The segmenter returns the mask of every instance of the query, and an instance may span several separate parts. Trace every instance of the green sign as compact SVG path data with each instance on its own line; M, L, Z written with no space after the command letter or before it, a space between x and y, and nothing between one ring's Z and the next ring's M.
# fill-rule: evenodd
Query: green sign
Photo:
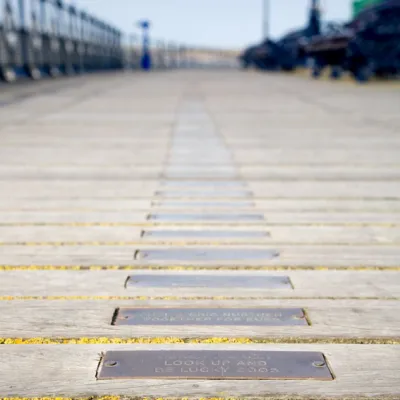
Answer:
M377 4L384 1L385 0L355 0L354 2L353 0L352 7L353 17L357 16L360 12L369 6Z

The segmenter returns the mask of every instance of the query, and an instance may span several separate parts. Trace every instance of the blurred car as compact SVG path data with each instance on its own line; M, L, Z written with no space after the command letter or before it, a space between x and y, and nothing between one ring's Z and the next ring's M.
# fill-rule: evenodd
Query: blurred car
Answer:
M339 78L344 71L348 71L357 81L368 81L372 76L383 77L389 77L400 73L400 0L387 0L364 9L351 21L343 25L328 24L327 28L321 34L314 37L304 45L304 51L313 61L312 74L315 78L320 76L324 68L331 67L331 78Z

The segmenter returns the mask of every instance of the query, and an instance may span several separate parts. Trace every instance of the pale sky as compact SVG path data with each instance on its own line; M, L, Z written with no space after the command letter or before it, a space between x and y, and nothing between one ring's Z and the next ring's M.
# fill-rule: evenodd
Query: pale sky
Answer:
M228 48L239 48L258 41L262 39L262 0L95 0L66 0L66 2L75 4L79 8L84 9L105 20L114 24L125 32L139 32L134 23L139 20L145 18L152 21L152 39L163 39L181 44ZM270 0L271 21L270 28L271 36L276 38L293 28L303 27L307 20L308 6L311 0ZM324 19L346 21L351 15L351 0L323 0Z

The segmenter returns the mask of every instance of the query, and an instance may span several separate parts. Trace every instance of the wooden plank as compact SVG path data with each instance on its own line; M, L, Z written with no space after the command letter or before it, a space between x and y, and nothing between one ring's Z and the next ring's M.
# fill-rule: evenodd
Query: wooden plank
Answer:
M151 204L151 199L102 199L94 197L90 198L51 199L20 199L6 198L0 199L1 220L6 221L8 212L15 217L17 213L23 216L36 215L45 217L47 213L57 212L61 219L63 215L88 214L88 218L91 213L98 216L104 213L113 213L113 215L124 213L132 213L136 214L139 211L149 211Z
M346 339L350 340L396 338L400 337L400 301L332 300L280 300L234 301L209 300L183 301L136 301L132 300L80 301L67 302L63 301L0 301L0 338L62 337L71 338L94 337L119 338L172 336L185 338L194 337L227 337L272 338L284 340L325 339ZM182 326L174 326L166 324L158 326L112 326L111 322L116 308L147 308L221 308L304 308L311 326L287 326L275 327L245 326L193 326L189 324Z
M75 212L86 213L100 211L115 213L120 210L135 212L150 209L151 204L156 211L176 209L182 211L195 209L199 212L203 210L209 211L224 209L230 211L237 208L234 203L242 204L243 200L211 200L189 201L174 200L170 201L134 198L125 199L117 198L102 198L91 195L91 197L64 198L20 198L4 197L0 198L0 210L13 212L22 211L35 211L45 213L52 211ZM242 210L258 210L273 218L277 217L282 218L288 215L287 219L295 218L296 214L306 218L316 215L320 215L327 219L340 217L347 218L374 218L393 218L395 222L400 211L400 201L395 199L390 200L370 199L361 200L331 199L275 199L264 200L256 198L251 200L255 206L241 207Z
M377 212L392 213L396 213L400 211L400 201L395 199L389 200L373 199L357 200L353 199L349 200L339 198L335 199L287 199L283 198L279 199L265 199L253 198L254 206L259 210L263 210L269 213L289 212L296 213L324 213L324 215L330 215L337 212L350 213L373 213ZM226 201L220 201L221 205L218 205L219 200L190 201L172 200L159 200L155 199L152 203L155 208L162 209L182 209L180 210L195 208L197 209L230 208L226 203L241 202L241 199ZM0 206L4 200L0 199ZM99 200L92 199L97 203Z
M357 298L370 297L386 298L391 297L398 297L400 288L400 272L389 271L384 273L379 271L365 271L361 272L345 271L292 271L288 272L228 271L142 271L137 271L1 271L2 284L0 288L0 296L135 296L157 297L161 296L204 297L224 296L231 297L242 297L285 298L298 297L302 298L353 297ZM294 289L268 289L236 288L233 294L232 289L190 288L178 287L166 288L132 287L124 288L125 282L129 275L137 276L141 273L148 275L176 275L190 277L191 275L234 276L289 276Z
M346 166L330 166L322 165L317 168L313 167L301 166L284 167L277 165L271 165L266 167L262 166L239 167L237 170L232 167L226 166L222 168L214 167L205 168L205 167L190 168L185 167L179 168L178 167L166 169L165 176L171 178L203 177L212 179L222 176L228 178L242 177L241 179L283 181L288 180L333 181L368 181L381 180L386 181L395 180L399 178L400 171L399 167L393 166L376 165L370 166L365 165L361 166L353 166L349 168Z
M317 213L307 212L270 212L262 210L258 211L253 208L234 207L218 210L218 205L214 207L195 207L191 210L190 205L184 209L163 209L151 210L151 213L198 214L232 214L231 223L243 225L263 224L268 226L275 225L288 225L293 226L300 225L341 225L345 227L353 225L359 226L368 225L385 225L390 226L400 225L400 213L370 212L366 213L358 212L339 212L329 213L321 212ZM149 213L150 204L146 208L144 200L136 210L132 206L123 212L116 211L118 204L97 205L95 201L91 203L91 209L85 209L81 206L69 204L67 209L63 208L64 204L52 204L47 208L38 210L38 205L23 204L11 206L11 200L9 211L5 211L5 207L0 207L0 224L10 224L71 223L78 222L139 224L145 222ZM237 220L232 216L238 213L249 215L254 214L260 214L265 216L265 221L243 221ZM187 221L177 219L172 224L176 225L199 224L199 220ZM217 221L205 220L206 224L223 226L227 221ZM162 221L154 221L161 225ZM147 221L150 225L152 221Z
M321 245L325 244L344 245L358 244L363 245L383 245L400 246L400 227L393 227L369 226L365 227L343 226L282 226L274 225L268 226L264 221L264 227L258 230L269 232L270 236L250 239L246 238L222 238L215 239L198 236L187 236L183 233L180 237L164 238L141 237L142 230L147 228L131 226L110 226L14 226L0 226L0 243L43 242L103 242L107 243L120 242L141 243L145 244L157 243L173 245L178 245L185 243L194 245L204 243L216 244L221 243L243 243L249 246L254 243L255 247L260 244L277 245ZM238 224L232 216L232 224L237 226L238 231L241 224L250 225L252 224L239 219ZM138 224L146 222L146 213L138 214ZM169 230L177 231L181 228L168 227ZM204 226L194 226L199 230L205 230ZM240 230L255 230L255 227L244 229L241 226ZM171 218L168 222L173 225L175 220ZM190 222L183 221L182 226ZM209 230L215 229L210 225ZM193 228L191 226L184 229Z
M277 197L290 198L320 198L325 199L342 197L346 199L371 198L379 199L392 198L400 199L400 192L398 183L394 181L358 181L353 184L341 180L325 182L321 182L309 180L299 181L275 181L249 182L249 189L258 197L273 198ZM39 180L31 180L22 185L17 181L2 181L2 187L5 193L11 194L13 198L57 198L62 199L74 197L124 198L131 197L139 198L152 196L155 190L158 190L158 182L149 181L141 185L132 181L122 183L112 180L104 180L94 189L89 180L69 181L62 181L58 182ZM371 182L373 182L373 191L371 187Z
M43 180L30 180L21 185L20 181L2 181L3 190L8 194L7 198L36 198L34 199L49 198L65 199L72 198L91 198L95 197L100 198L128 198L133 197L138 198L147 197L151 197L158 186L158 182L149 180L146 182L138 182L132 181L121 183L113 179L111 180L101 180L101 184L93 185L93 180L86 180L72 181L63 181L55 182Z
M163 397L186 396L219 397L222 393L226 396L252 396L269 395L294 397L302 395L305 399L314 396L345 398L351 396L357 398L365 396L385 396L396 395L400 390L400 371L399 366L400 346L376 345L362 346L350 345L189 345L100 345L4 345L0 347L0 355L8 367L1 370L0 393L5 396L35 397L52 395L61 397L66 395L81 397L90 393L91 396L116 394L130 396L152 396ZM101 352L114 350L214 350L218 350L317 351L324 353L335 376L335 380L325 382L308 380L296 381L250 381L232 381L180 380L176 381L160 380L133 380L97 381L95 377Z
M342 246L336 245L324 246L298 246L281 245L270 248L277 251L281 254L273 259L217 261L206 261L176 260L172 261L158 260L156 265L166 267L180 266L193 268L200 267L208 267L212 269L223 266L243 268L248 267L302 267L313 268L374 267L386 267L399 268L400 250L397 246ZM134 254L138 247L124 242L111 244L89 243L83 246L78 242L62 244L61 242L53 242L46 245L0 245L1 265L119 265L146 266L150 263L145 260L134 260ZM143 244L140 249L160 248L160 245ZM245 245L240 245L240 248L249 248ZM251 248L263 248L252 245ZM161 246L165 248L173 248L170 246ZM190 248L196 248L193 246L186 246ZM149 265L155 265L153 261Z

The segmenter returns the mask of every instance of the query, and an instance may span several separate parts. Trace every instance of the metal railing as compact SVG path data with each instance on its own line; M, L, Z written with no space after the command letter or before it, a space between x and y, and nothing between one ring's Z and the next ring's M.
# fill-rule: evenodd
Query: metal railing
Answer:
M111 25L73 7L65 4L60 0L0 0L0 77L8 82L14 80L20 76L26 76L36 79L44 75L53 76L122 68L123 55L121 43L122 33Z
M125 35L115 27L69 5L64 4L62 0L0 0L0 80L11 82L23 77L34 79L99 71L121 69L140 69L143 52L143 43L138 35ZM200 67L209 65L208 57L212 59L222 52L218 50L193 48L162 40L153 40L150 45L152 69L166 69Z

